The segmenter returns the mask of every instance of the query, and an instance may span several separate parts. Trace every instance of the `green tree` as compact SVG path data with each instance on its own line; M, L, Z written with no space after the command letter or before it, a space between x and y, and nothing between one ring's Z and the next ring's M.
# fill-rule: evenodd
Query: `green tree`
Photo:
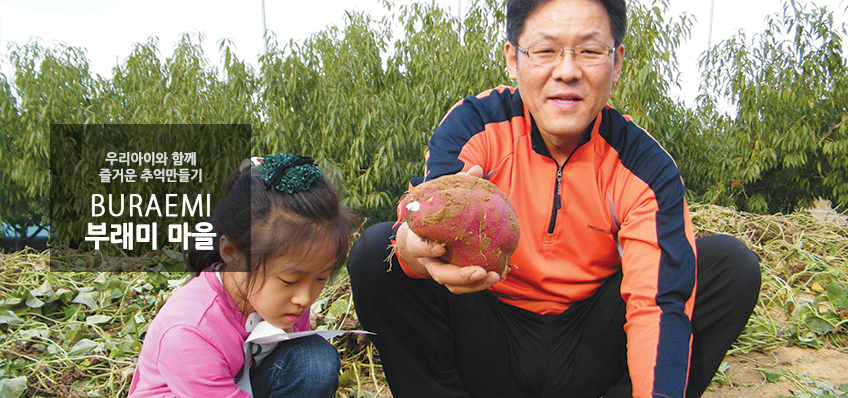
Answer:
M5 75L0 74L0 152L0 179L3 189L0 193L0 223L6 223L26 241L32 238L26 232L29 227L45 225L48 215L49 194L48 159L49 123L83 123L91 111L91 99L98 83L89 73L88 62L81 49L69 47L45 48L33 42L22 46L11 46L9 61L15 70L12 84Z
M419 3L398 7L384 1L387 17L377 20L360 13L348 13L343 27L329 27L298 43L280 44L271 36L267 52L259 57L257 70L233 55L231 42L220 41L221 70L213 67L201 50L202 36L183 35L167 57L163 57L156 37L137 45L109 78L91 77L83 50L59 45L48 49L34 41L12 49L10 57L13 73L0 75L0 146L0 180L6 188L1 219L34 220L46 208L48 189L48 139L50 123L221 124L251 124L253 154L286 151L314 156L345 189L345 202L366 217L368 223L393 219L395 205L405 191L410 177L422 174L427 141L445 114L459 99L508 82L503 59L505 1L489 0L472 3L461 20L433 4ZM741 36L716 48L706 61L705 85L716 85L738 106L735 118L722 117L712 96L704 94L697 109L689 109L667 94L680 78L675 53L688 36L693 22L688 16L667 19L668 0L655 0L648 4L629 2L630 27L621 81L616 86L610 102L657 138L674 156L693 199L714 201L756 211L782 211L819 195L844 205L846 194L845 60L829 12L787 9L783 19L773 18L771 28L750 45ZM236 165L218 161L212 174L224 175ZM195 143L200 146L222 145L211 140ZM784 33L795 33L793 40L777 39ZM80 187L82 195L92 187Z
M621 111L633 117L634 122L652 134L676 160L690 195L697 198L714 183L715 159L711 154L716 143L711 134L712 130L703 128L710 118L703 118L699 110L689 109L676 99L669 97L671 87L679 87L680 72L675 53L690 35L693 20L685 14L673 19L667 18L668 0L656 0L647 5L642 2L628 2L628 32L624 42L626 50L621 78L611 96L610 103Z
M285 150L309 154L327 167L338 170L346 186L346 204L360 211L371 223L394 218L395 206L407 187L410 177L423 174L423 162L427 141L445 113L460 99L508 81L502 62L503 33L496 13L484 5L473 4L462 23L438 6L419 3L396 8L384 3L390 16L377 21L364 14L348 13L344 29L332 27L311 36L301 44L291 42L282 48L272 38L267 55L260 57L260 105L265 110L258 145L266 152ZM394 38L393 24L400 26L402 37Z
M48 210L43 200L34 199L27 195L26 190L9 177L4 175L4 179L0 180L0 184L6 192L0 196L0 219L4 225L0 225L0 234L5 234L7 230L18 237L15 246L10 248L16 251L21 249L35 238L45 227L48 223Z
M717 88L718 94L730 99L735 108L735 114L728 120L715 126L717 133L725 143L725 149L715 154L721 158L720 174L722 178L711 190L710 197L720 203L736 205L740 209L756 212L789 212L801 206L809 206L818 197L826 198L841 206L848 204L848 64L844 55L843 40L846 34L845 26L834 26L832 11L791 0L784 3L782 15L769 16L767 30L749 40L741 33L713 48L701 61L705 70L704 85ZM717 99L709 98L706 102L715 103Z

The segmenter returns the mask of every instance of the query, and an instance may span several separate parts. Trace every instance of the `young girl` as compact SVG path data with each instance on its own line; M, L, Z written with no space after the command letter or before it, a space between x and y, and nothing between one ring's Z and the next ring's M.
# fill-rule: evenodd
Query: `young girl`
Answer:
M261 158L246 159L230 179L227 194L216 207L210 220L216 234L215 251L196 251L191 244L187 254L187 265L196 276L175 292L152 321L147 332L129 392L130 397L251 397L236 385L245 363L244 343L257 317L287 332L305 331L310 328L309 309L328 279L340 268L347 256L353 223L350 214L340 204L337 192L312 159L282 153ZM336 349L321 337L312 336L283 341L257 366L251 366L249 375L254 397L331 397L338 387L339 359Z

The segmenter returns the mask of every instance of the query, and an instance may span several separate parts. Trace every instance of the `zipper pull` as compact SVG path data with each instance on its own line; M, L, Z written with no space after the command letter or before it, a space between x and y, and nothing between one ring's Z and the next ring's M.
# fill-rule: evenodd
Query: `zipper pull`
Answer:
M561 207L561 193L560 195L563 167L558 165L557 172L555 187L554 200L550 223L549 222L548 234L552 234L554 232L558 211Z
M562 166L558 167L556 180L555 193L555 201L554 205L556 209L561 209L561 193L562 171Z

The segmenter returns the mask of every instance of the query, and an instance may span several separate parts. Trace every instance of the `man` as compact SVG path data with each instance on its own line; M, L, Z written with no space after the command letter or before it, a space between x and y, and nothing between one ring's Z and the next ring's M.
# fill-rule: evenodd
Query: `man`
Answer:
M353 247L349 262L355 305L363 327L377 333L375 340L394 397L694 397L702 395L729 347L742 330L758 297L760 276L757 256L729 235L695 239L680 174L672 159L651 136L605 103L619 78L625 53L626 9L624 0L508 0L506 64L518 88L500 87L461 101L448 114L430 140L426 178L461 172L484 176L508 194L518 214L521 236L510 263L516 266L504 279L479 267L459 268L439 260L445 248L418 238L406 225L379 224L368 229Z

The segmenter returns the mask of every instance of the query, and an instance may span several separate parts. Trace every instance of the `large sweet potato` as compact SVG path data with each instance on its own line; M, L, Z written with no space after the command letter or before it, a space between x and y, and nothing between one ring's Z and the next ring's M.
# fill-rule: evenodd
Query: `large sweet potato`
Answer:
M401 200L401 216L408 224L411 230L421 237L445 245L447 253L441 258L446 262L462 267L474 265L480 266L489 271L498 272L503 278L506 274L508 262L518 243L520 234L517 216L514 209L507 196L492 183L484 179L470 176L466 174L456 174L443 176L420 184Z

